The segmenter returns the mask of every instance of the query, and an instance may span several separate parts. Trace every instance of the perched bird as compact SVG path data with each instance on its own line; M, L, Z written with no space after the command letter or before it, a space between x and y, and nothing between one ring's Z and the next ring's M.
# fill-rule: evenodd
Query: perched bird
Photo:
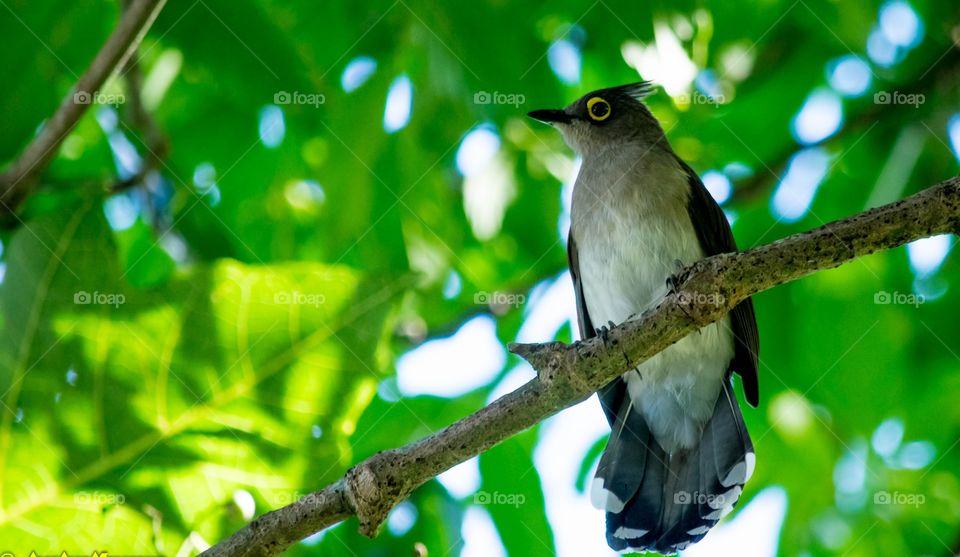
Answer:
M757 406L758 333L752 302L747 298L721 320L697 330L604 387L597 394L612 431L590 491L593 505L606 511L608 545L615 550L642 550L672 553L700 540L736 503L755 466L755 455L732 385L732 372L741 376L746 401ZM695 172L673 152L660 125L642 101L653 89L648 81L590 92L563 110L536 110L528 116L556 127L582 161L573 192L568 253L582 338L595 336L659 303L670 290L671 278L683 266L715 254L738 250L728 221Z

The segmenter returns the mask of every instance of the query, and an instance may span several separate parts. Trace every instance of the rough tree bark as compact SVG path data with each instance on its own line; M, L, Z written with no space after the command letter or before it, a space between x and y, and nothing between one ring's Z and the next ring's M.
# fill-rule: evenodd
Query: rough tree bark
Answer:
M931 235L960 232L960 177L956 177L901 200L745 252L722 254L699 261L680 272L677 288L656 307L611 330L605 339L594 338L569 345L558 343L511 345L510 350L529 361L539 376L513 392L440 431L412 444L378 453L350 469L342 479L286 507L262 515L229 538L201 554L206 557L234 556L259 557L275 556L294 542L356 514L362 534L373 537L391 509L424 482L565 408L582 401L603 385L699 328L719 319L745 297L822 270L833 268L857 258Z

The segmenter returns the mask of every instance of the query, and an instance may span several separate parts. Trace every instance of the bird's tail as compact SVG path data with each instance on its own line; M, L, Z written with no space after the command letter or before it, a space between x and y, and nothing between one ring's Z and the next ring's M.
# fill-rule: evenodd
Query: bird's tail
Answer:
M620 551L630 549L674 553L703 538L714 525L733 508L754 468L755 456L739 407L728 381L724 381L712 416L704 428L699 444L692 449L667 454L654 439L641 413L633 410L629 396L624 398L592 486L591 498L595 507L607 511L607 541L611 548Z

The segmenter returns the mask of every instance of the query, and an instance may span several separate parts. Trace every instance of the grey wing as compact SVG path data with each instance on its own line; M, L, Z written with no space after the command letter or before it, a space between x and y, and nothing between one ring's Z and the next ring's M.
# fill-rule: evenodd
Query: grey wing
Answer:
M577 250L573 235L571 231L568 237L568 262L575 293L576 305L580 333L582 340L596 336L596 331L589 316L583 292L582 284L580 279L579 264ZM626 386L622 378L617 378L597 392L605 415L612 428L616 420L616 413L626 393Z
M706 189L696 172L677 157L679 163L689 176L691 191L688 207L688 214L694 223L699 243L706 256L738 251L732 231L723 211ZM751 299L747 298L736 306L730 313L731 325L735 338L735 353L730 368L741 377L746 401L756 408L759 402L758 373L758 360L759 338L755 314Z

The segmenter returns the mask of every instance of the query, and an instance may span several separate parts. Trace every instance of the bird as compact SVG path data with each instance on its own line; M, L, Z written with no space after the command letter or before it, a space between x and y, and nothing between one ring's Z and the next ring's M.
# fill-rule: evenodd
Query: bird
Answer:
M736 504L756 465L755 454L733 386L733 374L739 375L747 404L758 406L758 329L752 301L747 297L720 320L699 329L604 386L596 393L611 431L590 489L591 504L606 513L606 542L616 551L651 551L669 555L701 540ZM573 283L581 338L608 335L609 329L657 305L676 286L677 273L685 266L715 254L738 251L729 221L694 170L673 151L660 124L644 102L656 87L648 80L590 92L563 109L534 110L527 115L556 128L582 161L572 193L567 259Z

